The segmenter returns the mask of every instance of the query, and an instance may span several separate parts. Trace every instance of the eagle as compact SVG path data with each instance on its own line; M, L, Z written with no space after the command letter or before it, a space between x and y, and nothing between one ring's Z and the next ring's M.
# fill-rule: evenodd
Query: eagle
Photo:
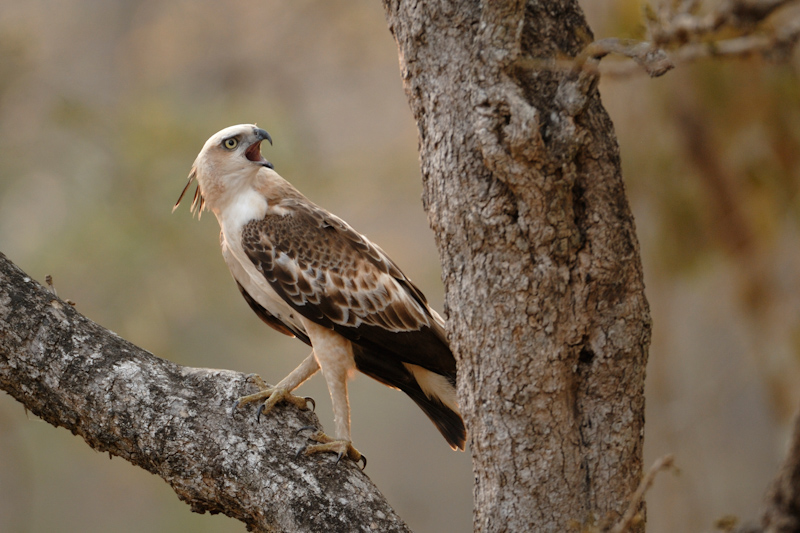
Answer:
M177 208L193 181L197 184L190 212L199 216L205 208L213 212L219 222L222 255L244 299L263 322L285 335L293 336L310 346L313 352L285 378L272 387L257 379L261 392L240 398L234 408L260 401L257 417L268 412L280 401L305 409L310 399L296 396L291 392L321 369L330 394L334 416L335 438L316 430L309 438L316 443L300 449L301 453L336 452L337 462L345 456L356 462L367 461L351 443L351 428L347 381L357 370L390 387L404 391L434 423L452 449L465 450L466 429L456 399L456 363L446 335L443 318L429 306L423 293L410 281L382 249L338 217L309 200L278 174L261 153L261 141L273 142L269 134L255 125L243 124L225 128L209 138L195 160L185 186L172 211Z

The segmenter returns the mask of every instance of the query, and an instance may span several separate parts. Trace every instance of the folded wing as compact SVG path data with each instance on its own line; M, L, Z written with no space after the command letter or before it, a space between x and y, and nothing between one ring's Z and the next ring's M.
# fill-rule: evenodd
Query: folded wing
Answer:
M335 331L352 342L356 368L387 385L403 390L423 409L454 448L464 448L465 430L455 400L456 364L445 335L442 319L428 307L425 297L379 247L354 230L345 222L305 199L288 198L270 208L263 219L252 221L244 226L242 236L243 250L275 292L300 314L314 322Z

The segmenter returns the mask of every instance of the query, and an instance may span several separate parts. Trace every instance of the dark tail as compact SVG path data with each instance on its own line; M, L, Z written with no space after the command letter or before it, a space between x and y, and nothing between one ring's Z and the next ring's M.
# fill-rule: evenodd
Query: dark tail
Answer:
M414 381L415 387L401 387L401 390L410 396L435 425L452 449L463 451L465 447L466 435L466 429L462 418L460 414L437 400L436 398L428 398Z
M461 415L435 398L429 398L422 390L413 375L403 364L393 357L386 357L353 343L354 357L357 369L384 384L402 390L417 404L435 425L453 450L464 450L466 439L466 429Z

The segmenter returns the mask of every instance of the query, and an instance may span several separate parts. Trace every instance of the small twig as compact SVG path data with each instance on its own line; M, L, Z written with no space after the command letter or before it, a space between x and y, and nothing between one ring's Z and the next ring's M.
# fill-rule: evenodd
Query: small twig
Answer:
M49 291L55 296L58 297L56 289L53 282L53 277L49 274L45 276L45 281ZM76 304L75 302L69 299L65 299L64 302L74 307Z
M660 46L680 45L717 31L729 18L727 14L718 11L701 17L695 16L685 12L671 14L664 18L660 17L649 26L653 42Z
M662 75L674 68L674 64L668 56L665 51L648 42L629 39L608 38L596 41L587 46L574 60L575 68L582 69L589 58L599 59L611 53L623 55L632 59L640 66L644 68L651 77L657 77Z
M716 42L700 43L688 45L678 50L675 55L677 61L685 62L707 57L744 57L749 55L758 54L775 59L781 59L787 57L800 38L800 20L794 20L774 30L770 35L748 35Z
M727 3L727 8L738 26L753 25L759 23L770 15L779 8L793 3L797 0L730 0Z
M729 28L751 30L779 8L795 2L797 0L729 0L722 2L709 13L703 16L697 16L692 13L699 10L700 2L696 0L685 2L675 10L670 9L667 4L657 13L650 9L649 27L653 42L660 46L674 45L696 40L724 28Z
M639 515L639 510L643 497L652 485L657 474L663 470L674 467L674 457L671 453L656 460L640 483L633 495L626 511L622 518L609 530L609 533L624 533L632 526Z
M677 8L677 12L683 14L690 14L695 13L699 6L701 0L683 0Z
M47 285L49 290L53 295L57 296L57 293L53 283L53 279L51 275L50 276L49 274L45 276L45 281Z

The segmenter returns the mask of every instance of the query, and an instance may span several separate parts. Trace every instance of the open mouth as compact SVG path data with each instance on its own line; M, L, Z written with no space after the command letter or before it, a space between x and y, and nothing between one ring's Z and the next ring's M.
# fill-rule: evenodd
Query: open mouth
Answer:
M256 141L245 151L245 155L247 159L260 165L271 169L275 169L273 165L263 157L260 151L260 147L261 141Z
M256 141L245 151L245 155L248 160L258 163L267 163L266 159L265 159L261 153L260 148L261 141Z

